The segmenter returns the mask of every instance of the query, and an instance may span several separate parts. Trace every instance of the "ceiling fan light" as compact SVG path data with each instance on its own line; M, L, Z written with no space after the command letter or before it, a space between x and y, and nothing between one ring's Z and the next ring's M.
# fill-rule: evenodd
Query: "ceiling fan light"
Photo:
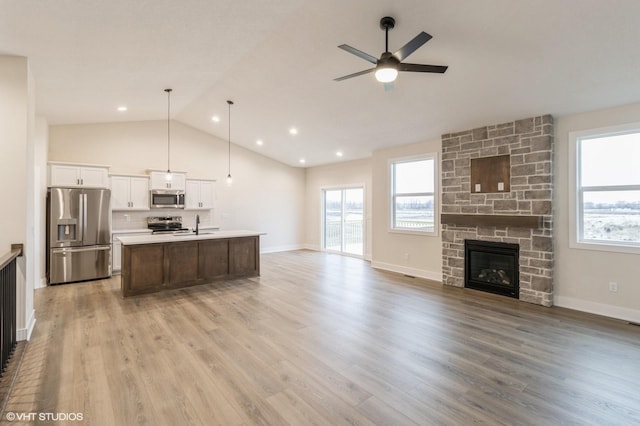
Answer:
M396 79L398 74L398 70L394 67L390 66L383 67L379 67L375 72L375 76L378 82L387 83L392 82Z

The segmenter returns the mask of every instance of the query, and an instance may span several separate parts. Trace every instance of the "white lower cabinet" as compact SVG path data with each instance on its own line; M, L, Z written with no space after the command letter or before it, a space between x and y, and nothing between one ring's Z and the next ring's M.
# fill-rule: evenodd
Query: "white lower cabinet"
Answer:
M138 232L114 232L112 235L112 273L120 272L122 267L121 263L122 243L118 239L119 236L144 235L150 235L151 231L144 232L143 230Z
M122 246L121 242L117 238L118 233L113 235L112 250L112 273L115 273L121 271L121 258Z

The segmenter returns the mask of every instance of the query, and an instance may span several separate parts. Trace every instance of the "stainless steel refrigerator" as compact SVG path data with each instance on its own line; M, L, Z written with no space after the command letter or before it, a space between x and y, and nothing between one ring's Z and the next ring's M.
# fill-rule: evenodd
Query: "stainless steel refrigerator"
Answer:
M49 284L57 284L103 278L111 276L111 230L110 189L49 188L47 199L47 275Z

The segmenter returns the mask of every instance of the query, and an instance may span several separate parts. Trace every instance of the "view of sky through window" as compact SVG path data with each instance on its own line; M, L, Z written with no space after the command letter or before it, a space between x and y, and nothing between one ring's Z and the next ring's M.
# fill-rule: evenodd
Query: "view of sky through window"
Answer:
M580 240L585 241L630 244L640 244L640 132L599 136L584 138L579 141L579 172L578 179L580 200L579 213L582 226Z

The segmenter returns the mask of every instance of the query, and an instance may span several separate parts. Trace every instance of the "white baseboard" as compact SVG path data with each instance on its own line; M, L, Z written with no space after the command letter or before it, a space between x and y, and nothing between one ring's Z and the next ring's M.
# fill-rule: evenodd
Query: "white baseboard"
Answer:
M302 245L297 244L293 245L289 245L277 246L263 248L261 247L260 253L262 254L280 252L298 250L302 249L305 247Z
M640 310L621 307L594 302L575 298L560 296L556 296L554 299L554 305L557 306L604 316L623 320L636 323L640 323Z
M304 244L303 247L305 249L315 251L323 251L322 249L319 245L311 244ZM367 261L371 262L372 258L370 254L366 254L363 256L352 256L354 257L361 258ZM349 253L344 255L349 256Z
M32 333L34 329L36 321L35 314L35 310L32 310L27 324L26 328L16 330L16 340L19 341L29 340Z
M438 282L442 282L442 273L425 270L414 268L398 265L375 261L371 261L371 266L374 268L398 273L402 274L426 279Z
M47 287L47 282L46 278L41 278L41 279L36 281L34 287L34 289L38 289Z

